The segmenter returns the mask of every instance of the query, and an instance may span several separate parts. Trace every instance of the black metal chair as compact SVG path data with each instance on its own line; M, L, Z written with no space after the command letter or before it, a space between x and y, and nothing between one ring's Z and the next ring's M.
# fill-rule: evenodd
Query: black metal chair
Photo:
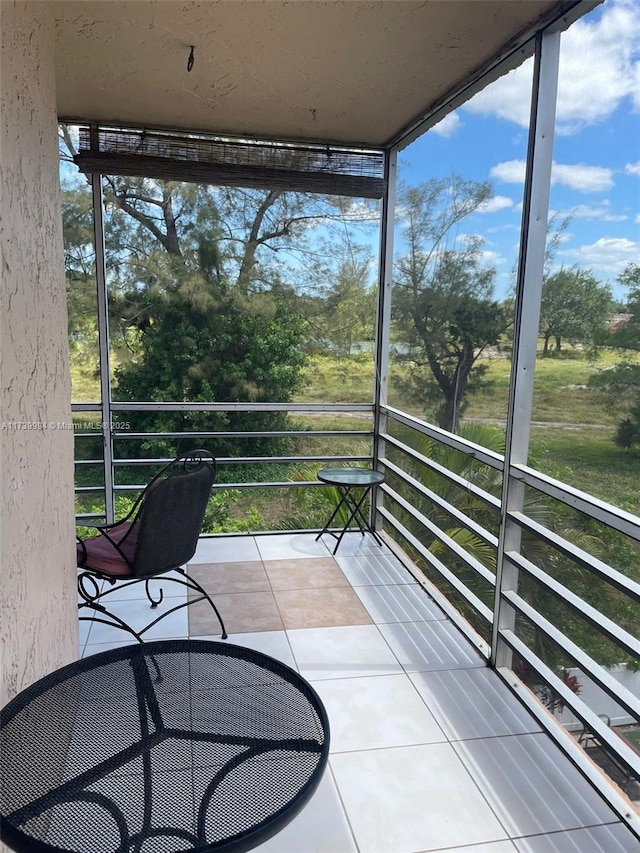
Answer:
M139 642L143 642L142 635L163 618L181 608L206 599L214 610L222 630L222 640L227 638L225 627L217 608L208 594L193 577L188 576L183 567L192 557L196 549L211 488L215 478L215 459L205 451L194 450L179 457L164 467L145 488L126 517L112 524L97 526L98 535L77 541L78 581L80 620L95 621L120 628L132 634ZM136 630L104 605L103 600L111 593L142 581L151 607L156 608L163 600L162 586L155 597L150 588L150 580L158 579L161 574L164 582L176 583L188 588L187 599L167 610L140 630ZM190 592L198 593L190 598Z

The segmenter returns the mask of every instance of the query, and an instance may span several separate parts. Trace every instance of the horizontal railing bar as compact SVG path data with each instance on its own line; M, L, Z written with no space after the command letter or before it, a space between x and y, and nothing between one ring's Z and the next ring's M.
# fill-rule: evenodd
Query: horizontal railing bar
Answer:
M492 547L498 548L498 538L492 534L468 516L391 462L385 457L381 457L379 461L382 466L391 471L400 479L417 491L423 496L437 505L445 512Z
M320 487L324 485L319 480L306 481L272 481L245 483L241 482L233 483L217 483L213 485L212 490L241 489L279 488L312 487Z
M280 463L285 464L295 464L302 462L371 462L371 456L324 456L224 456L216 457L216 464L220 465L251 464L263 464L267 465ZM172 459L113 459L113 468L126 468L145 467L149 465L167 465ZM104 464L101 459L76 459L74 464L80 467L87 467Z
M258 465L285 464L289 465L310 462L338 462L342 463L361 462L371 462L371 456L360 456L215 456L216 465L220 466L233 465ZM143 459L139 460L125 459L113 459L114 468L131 468L135 466L143 467L149 465L165 465L173 460L169 459Z
M512 564L540 582L547 589L559 598L568 606L598 629L617 645L640 659L640 641L578 596L565 586L557 581L530 561L513 551L508 551L504 555Z
M461 581L439 560L420 543L418 539L393 516L385 506L378 507L378 512L381 516L389 521L393 518L395 528L445 580L447 580L474 609L481 616L491 625L493 618L493 612Z
M372 413L374 408L373 403L276 403L226 402L204 403L168 402L131 402L113 401L110 407L113 412L139 411L144 412L166 412L170 411L185 412L303 412L307 413L318 412L355 412Z
M319 456L302 456L280 457L216 457L216 463L220 465L251 464L265 464L278 463L287 464L313 462L337 462L341 463L364 462L371 462L371 456L366 455L340 456L338 455L334 456L323 455Z
M558 694L564 706L568 708L581 720L584 725L597 735L598 739L612 751L628 770L640 777L640 757L605 724L589 706L574 693L512 630L501 630L500 635L503 641L533 669L554 692Z
M519 700L545 732L578 770L619 816L623 818L635 834L640 836L640 815L631 807L628 797L616 786L608 778L594 763L572 735L551 715L537 697L523 685L522 681L508 667L497 667L496 672L505 684Z
M519 512L510 512L509 517L517 524L540 539L547 542L560 552L591 572L597 575L634 600L640 603L640 584L609 566L605 563L542 525Z
M241 482L223 483L217 482L213 484L212 491L238 490L253 489L312 487L319 487L325 484L315 480L313 481L275 481L253 482ZM146 484L140 485L124 485L114 485L114 492L129 492L140 491L146 488Z
M513 608L519 612L573 659L581 670L587 674L589 678L640 722L640 699L636 697L581 648L513 590L507 590L502 593L503 597Z
M468 480L455 474L445 467L427 457L395 438L383 432L379 438L387 443L392 445L417 461L423 464L431 470L440 475L448 481L473 495L487 505L499 512L500 510L500 499L490 494Z
M379 487L383 493L388 495L426 529L439 541L452 552L473 571L494 587L496 581L495 574L488 569L478 560L470 554L423 514L417 511L413 506L386 483Z
M357 462L370 462L372 458L368 455L320 455L316 456L265 457L263 456L249 457L215 457L216 465L255 464L275 464L279 463L286 464L310 462L342 462L346 463ZM172 459L148 458L150 459L114 459L114 467L138 467L168 464Z
M304 438L327 437L350 437L371 438L374 433L370 430L323 430L267 432L225 433L203 432L149 433L132 433L124 431L113 430L111 434L115 440L139 440L172 438L177 439L207 439L224 438L228 439L243 438L280 438L299 437ZM74 438L103 438L100 431L85 433L74 433Z
M510 474L527 485L579 511L640 542L640 519L636 516L577 489L554 479L523 465L513 465Z
M205 439L216 438L279 438L300 437L304 438L329 436L334 437L356 436L371 437L374 433L370 430L331 430L269 431L225 432L208 432L204 431L194 432L133 433L125 431L113 430L112 434L115 439L143 440L173 438L179 439L192 438L201 438ZM99 433L82 434L82 437L99 435Z
M503 456L479 445L464 439L438 427L426 423L415 417L389 406L381 406L382 412L388 415L393 420L403 424L419 432L432 438L440 444L444 444L472 457L501 472L504 468L504 460Z

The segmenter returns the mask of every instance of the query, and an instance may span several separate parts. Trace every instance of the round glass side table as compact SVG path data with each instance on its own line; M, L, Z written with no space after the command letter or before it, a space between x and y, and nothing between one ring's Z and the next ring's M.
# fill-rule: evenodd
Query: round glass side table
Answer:
M337 542L333 551L334 556L351 523L355 521L361 534L370 533L378 545L382 545L380 538L363 513L362 508L372 489L385 481L385 474L372 469L351 467L337 467L318 470L317 476L320 481L337 489L340 497L339 502L321 532L316 536L316 541L326 533L336 538ZM347 519L342 529L339 533L330 529L333 522L339 515L344 506L347 510Z

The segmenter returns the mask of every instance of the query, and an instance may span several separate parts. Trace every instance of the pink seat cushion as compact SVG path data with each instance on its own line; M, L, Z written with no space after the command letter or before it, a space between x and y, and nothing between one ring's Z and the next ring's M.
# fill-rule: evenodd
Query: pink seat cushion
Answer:
M83 561L83 548L81 543L77 542L77 561L79 567L94 570L101 573L115 577L128 577L132 575L131 570L119 552L105 536L100 535L83 540L87 555ZM136 541L136 536L132 533L120 546L127 558L133 563ZM130 527L130 522L125 522L116 529L108 532L114 540L119 542Z

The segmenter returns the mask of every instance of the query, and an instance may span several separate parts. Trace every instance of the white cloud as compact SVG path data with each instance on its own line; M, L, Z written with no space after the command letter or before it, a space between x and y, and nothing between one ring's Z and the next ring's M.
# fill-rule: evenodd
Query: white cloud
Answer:
M601 206L595 207L587 205L578 205L570 209L562 210L550 211L550 216L556 216L561 219L569 218L576 219L595 220L607 222L617 222L626 221L629 217L624 214L616 214L612 212L610 202L606 201Z
M480 263L484 266L490 268L502 265L506 262L504 257L498 252L490 250L484 250L480 252Z
M559 164L554 162L552 168L551 183L564 185L581 192L599 192L609 190L613 185L612 171L607 168L582 164Z
M579 192L599 192L609 190L613 185L612 170L603 167L580 164L560 164L554 162L552 168L551 183L564 185ZM511 160L495 165L490 171L490 176L504 183L523 183L525 176L525 160Z
M452 112L448 114L439 122L431 128L430 133L436 134L446 138L452 137L459 128L461 124L461 120L459 114L456 112Z
M494 178L504 183L515 183L517 184L524 183L525 176L526 164L524 160L513 160L500 163L490 169L490 177Z
M480 213L492 213L514 207L514 202L511 198L504 196L496 195L479 205L475 212Z
M340 214L341 218L345 221L352 222L377 222L380 218L380 207L376 202L358 201L350 201L346 206L341 207Z
M629 163L625 165L625 171L627 174L631 174L640 176L640 161L634 163Z
M589 15L573 24L562 36L560 60L557 111L557 133L566 135L578 132L584 127L605 121L625 98L631 98L636 109L640 109L640 4L635 0L617 0L602 7L599 20L593 20L593 15ZM528 61L475 96L464 108L481 115L495 115L528 128L533 61Z
M636 262L640 254L640 243L624 238L601 237L592 244L583 245L575 249L566 249L558 253L572 262L578 264L582 267L591 269L596 273L611 278L617 277L630 262Z

